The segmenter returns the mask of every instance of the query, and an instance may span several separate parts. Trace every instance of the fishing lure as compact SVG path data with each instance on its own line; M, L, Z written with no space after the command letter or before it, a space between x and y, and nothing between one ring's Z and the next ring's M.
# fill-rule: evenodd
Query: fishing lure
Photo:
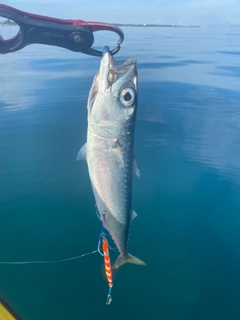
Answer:
M111 291L113 286L112 274L112 270L110 256L109 249L109 245L104 232L104 228L102 224L102 227L99 238L98 247L98 251L100 254L104 259L105 272L107 280L108 280L109 290L107 297L106 304L109 305L112 301ZM96 212L99 219L100 219L101 222L101 219L98 211L96 207ZM102 253L100 248L101 246L101 241L102 243Z
M110 258L109 249L108 249L109 247L107 239L104 237L103 236L102 243L102 247L104 255L104 259L105 271L106 275L109 285L109 292L107 297L106 304L108 305L112 302L111 291L111 290L113 286L112 275L112 271Z
M98 247L98 251L100 254L100 255L104 257L104 262L106 278L107 278L109 286L109 292L107 296L106 304L109 305L112 301L111 291L113 286L112 273L111 261L110 259L109 248L110 248L104 232L104 228L102 223L102 226L99 238ZM96 213L100 221L102 222L102 220L98 210L97 205L95 205ZM100 249L101 243L101 241L102 243L102 253Z

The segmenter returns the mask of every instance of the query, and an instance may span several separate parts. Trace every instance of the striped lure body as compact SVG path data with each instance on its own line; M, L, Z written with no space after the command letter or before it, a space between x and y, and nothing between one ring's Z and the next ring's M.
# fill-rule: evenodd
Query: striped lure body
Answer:
M112 277L112 271L110 257L108 247L108 243L106 239L104 238L103 237L102 244L104 257L104 261L106 276L108 280L109 284L109 287L111 287L113 286Z

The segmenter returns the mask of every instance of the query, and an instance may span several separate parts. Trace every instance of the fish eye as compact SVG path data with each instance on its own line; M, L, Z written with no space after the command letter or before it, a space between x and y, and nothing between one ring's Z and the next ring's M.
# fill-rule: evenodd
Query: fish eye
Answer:
M120 94L120 100L123 106L127 107L132 105L134 103L136 94L135 95L135 91L131 88L126 88L122 90Z

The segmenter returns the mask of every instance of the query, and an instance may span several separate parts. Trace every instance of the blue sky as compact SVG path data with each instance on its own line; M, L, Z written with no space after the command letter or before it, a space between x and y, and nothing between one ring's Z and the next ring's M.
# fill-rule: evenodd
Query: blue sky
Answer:
M79 19L89 21L100 21L126 23L148 23L171 24L193 25L232 24L240 24L240 0L15 0L7 1L1 0L0 2L7 5L12 6L25 11L62 18Z

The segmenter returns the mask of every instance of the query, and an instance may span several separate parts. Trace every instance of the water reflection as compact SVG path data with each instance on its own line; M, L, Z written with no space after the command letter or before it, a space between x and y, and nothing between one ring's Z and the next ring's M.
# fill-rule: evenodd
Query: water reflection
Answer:
M230 55L240 55L240 51L217 51L220 53Z
M84 93L81 92L81 82L79 88L74 96L77 94L84 94L86 98L94 75L99 65L99 61L92 61L90 57L82 56L79 59L79 54L73 53L63 49L55 48L50 48L46 46L33 45L25 48L20 51L0 56L1 60L0 87L0 111L13 111L25 109L32 107L43 99L45 103L51 101L53 97L61 96L61 90L68 90L72 91L73 86L69 87L69 81L74 83L74 78L77 82L81 79L82 83L87 83L88 87ZM61 79L66 81L58 86ZM57 88L59 93L56 95ZM95 70L92 69L95 65ZM59 54L60 49L61 55Z
M27 76L27 67L25 64L25 71L20 72L20 69L19 62L16 55L8 55L8 57L4 59L0 56L1 60L4 60L4 62L1 61L1 65L0 84L1 82L0 91L0 110L11 111L16 110L25 109L29 107L35 103L36 97L34 91L38 84Z
M145 83L145 91L147 88L149 97L155 97L145 105L140 102L144 100L140 93L139 119L151 123L144 125L145 129L141 128L145 133L144 145L148 146L150 142L157 147L160 147L158 156L154 159L156 164L161 156L162 148L166 153L179 154L180 150L184 151L184 157L190 160L200 162L217 169L222 174L234 178L240 179L240 171L239 166L240 150L239 146L240 116L239 104L240 96L238 92L205 86L200 86L171 82Z
M240 79L240 67L238 66L219 66L218 68L219 70L223 70L225 72L216 72L215 74L219 75L223 75L224 76L229 75L233 77L239 77Z
M160 68L178 67L182 67L194 64L207 64L212 62L193 60L184 60L182 61L171 62L167 62L151 63L152 62L146 63L139 63L138 66L139 69L154 69L156 70Z

